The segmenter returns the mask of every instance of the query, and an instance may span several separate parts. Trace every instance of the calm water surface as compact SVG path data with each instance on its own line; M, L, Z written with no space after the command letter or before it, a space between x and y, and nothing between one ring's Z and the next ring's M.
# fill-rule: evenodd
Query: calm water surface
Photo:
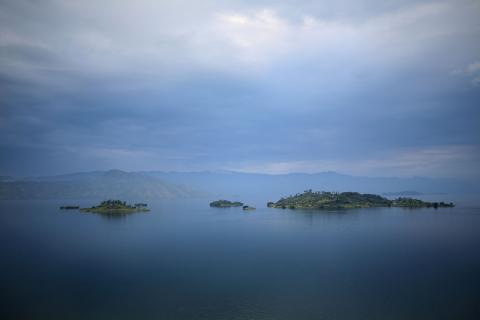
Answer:
M320 212L261 208L261 203L256 211L244 212L240 209L218 209L208 207L208 201L170 201L150 203L152 212L135 214L122 218L108 218L93 214L58 210L58 206L70 202L54 201L0 201L0 318L6 319L307 319L480 319L480 209L470 206L439 210L369 209L344 212Z

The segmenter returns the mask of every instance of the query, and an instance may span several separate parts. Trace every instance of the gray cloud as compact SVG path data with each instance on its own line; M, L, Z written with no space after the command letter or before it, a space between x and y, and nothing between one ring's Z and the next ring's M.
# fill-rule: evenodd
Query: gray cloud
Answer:
M268 171L279 166L284 170L302 171L331 170L370 174L378 167L388 175L478 176L480 97L476 64L480 59L480 6L477 1L294 1L201 1L142 1L70 2L51 0L40 3L28 1L3 1L0 6L0 171L6 174L39 174L116 167L129 170L173 170L236 169ZM463 154L457 166L447 152ZM397 155L417 161L395 162Z

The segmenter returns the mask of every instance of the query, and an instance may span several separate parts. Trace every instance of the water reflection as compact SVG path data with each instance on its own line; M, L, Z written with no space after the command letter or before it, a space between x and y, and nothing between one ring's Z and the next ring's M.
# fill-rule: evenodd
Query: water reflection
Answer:
M124 220L132 216L146 214L150 214L150 211L143 211L121 212L116 211L108 212L110 211L96 212L89 211L71 210L63 210L62 209L61 214L65 215L70 214L78 214L85 215L98 216L105 220L118 221Z
M480 259L478 248L480 244L480 213L476 211L459 208L437 210L429 209L412 211L396 208L382 208L330 211L276 209L257 207L257 211L246 213L241 210L214 210L204 202L184 201L151 203L151 213L110 214L63 212L59 215L58 202L0 202L0 250L4 263L0 264L1 302L0 319L37 319L39 314L52 319L219 319L373 319L477 319L479 314L478 304Z

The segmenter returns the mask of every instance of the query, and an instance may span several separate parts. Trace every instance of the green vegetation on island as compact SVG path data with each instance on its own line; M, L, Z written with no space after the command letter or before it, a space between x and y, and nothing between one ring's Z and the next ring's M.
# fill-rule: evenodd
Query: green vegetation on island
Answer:
M401 197L398 198L393 200L392 201L392 205L390 206L396 207L417 208L433 208L452 207L456 206L451 202L449 203L441 202L427 202L417 199Z
M141 206L133 206L128 204L124 201L118 200L105 200L107 201L102 201L100 205L89 208L85 208L79 209L82 211L95 213L112 215L119 214L119 215L132 213L137 212L146 212L150 211L146 206L146 204L142 204Z
M454 207L454 203L434 202L426 202L421 200L408 198L399 198L394 200L390 200L375 194L361 194L357 192L344 192L340 193L334 192L314 192L311 190L307 190L302 193L283 198L276 202L268 202L266 206L276 208L305 209L335 210L360 208L383 207L425 208Z
M218 200L210 203L210 207L224 208L233 207L239 207L243 206L243 204L242 202L234 201L222 200Z

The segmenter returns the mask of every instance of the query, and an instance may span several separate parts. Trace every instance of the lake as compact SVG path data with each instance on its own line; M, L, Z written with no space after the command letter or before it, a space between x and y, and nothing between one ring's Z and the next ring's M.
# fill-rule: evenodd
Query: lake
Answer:
M119 218L109 218L95 214L58 210L59 205L70 204L92 205L97 202L55 201L0 201L0 299L2 319L292 319L480 319L480 208L471 205L440 209L416 209L384 208L331 212L274 209L265 207L265 202L251 203L258 206L256 211L245 212L238 208L221 209L209 207L206 200L170 201L150 202L151 212L134 214Z

